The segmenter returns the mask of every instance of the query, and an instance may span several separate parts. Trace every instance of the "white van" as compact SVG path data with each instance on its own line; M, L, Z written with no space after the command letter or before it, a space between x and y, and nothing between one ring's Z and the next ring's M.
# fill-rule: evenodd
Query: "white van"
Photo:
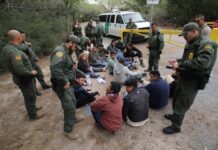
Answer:
M129 18L132 18L132 21L137 25L137 29L149 29L150 27L150 22L146 21L143 18L139 12L125 11L118 11L116 12L104 13L99 15L99 19L101 24L103 25L105 30L104 30L105 35L112 35L118 37L120 37L120 30L122 29L126 29L126 26L129 20ZM134 35L134 40L137 40L138 38L142 39L142 36L138 36Z

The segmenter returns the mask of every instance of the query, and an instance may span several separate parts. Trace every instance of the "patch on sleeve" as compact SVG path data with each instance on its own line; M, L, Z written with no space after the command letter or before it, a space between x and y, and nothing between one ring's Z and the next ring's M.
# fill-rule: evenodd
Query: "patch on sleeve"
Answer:
M15 58L16 61L21 61L22 59L21 55L16 55Z
M59 51L57 53L56 51L56 56L60 58L61 56L62 58L64 54L62 53L64 52Z
M193 53L191 53L193 52L189 53L188 57L190 61L191 60L193 59Z
M204 46L204 49L211 49L212 48L211 45L207 44Z

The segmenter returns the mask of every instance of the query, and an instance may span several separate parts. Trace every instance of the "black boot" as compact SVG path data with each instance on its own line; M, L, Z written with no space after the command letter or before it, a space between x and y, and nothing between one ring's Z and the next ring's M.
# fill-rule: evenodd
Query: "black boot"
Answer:
M173 126L170 126L163 129L163 131L164 134L172 134L180 132L180 128L177 128Z

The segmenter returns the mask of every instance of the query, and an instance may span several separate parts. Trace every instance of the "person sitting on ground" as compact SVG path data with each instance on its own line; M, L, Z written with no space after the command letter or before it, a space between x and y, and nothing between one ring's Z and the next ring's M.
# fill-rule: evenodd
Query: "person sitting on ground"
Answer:
M125 57L133 59L132 60L133 62L134 57L138 57L139 61L140 61L140 65L143 67L145 67L143 61L143 57L141 56L143 56L141 51L135 47L134 47L132 43L130 43L127 45L126 52L124 54Z
M97 92L89 92L83 88L84 83L85 85L86 79L86 75L81 72L77 71L76 74L76 78L74 86L73 84L73 89L76 99L76 108L79 108L85 106L85 105L90 103L92 102L96 99L95 96L99 95L99 92L95 91Z
M138 84L136 79L130 79L125 81L126 90L128 94L123 98L123 103L122 116L124 121L131 126L136 127L143 126L148 119L149 113L149 93L143 88L138 88Z
M150 82L149 84L145 86L145 88L149 93L150 95L149 100L149 104L150 108L159 109L164 107L168 104L169 92L169 87L168 83L161 78L160 75L159 71L154 70L156 71L151 71L149 75L150 75Z
M124 83L126 79L130 77L135 78L139 80L141 80L143 77L144 75L145 77L146 73L141 73L137 71L138 72L133 72L128 69L128 67L124 66L124 59L121 58L118 62L115 63L113 73L114 77L114 81L122 83Z
M77 65L77 69L81 70L81 71L87 75L90 75L91 78L96 78L100 77L100 75L95 73L96 72L105 72L106 70L107 69L103 68L90 67L88 59L89 53L90 52L84 51L81 55L80 53L79 60Z
M113 75L114 66L116 61L117 61L116 58L116 52L112 51L110 54L110 56L107 60L107 68L109 72L110 75Z
M120 90L121 90L121 86L119 83L115 82L111 82L110 86L106 89L106 95L102 97L91 103L91 110L96 123L106 130L110 131L111 132L115 132L121 128L122 124L122 107L123 103L122 98L119 94Z
M98 53L98 48L94 47L93 47L89 55L89 61L91 66L94 67L105 67L107 65L105 61L102 59L100 57Z
M108 44L107 51L109 52L113 51L117 53L119 50L120 49L116 48L116 40L113 39L109 45Z
M98 51L100 58L103 58L101 59L106 60L108 56L109 52L105 49L103 44L101 45L99 45L98 50Z
M124 57L125 49L125 47L121 47L123 48L121 49L117 52L116 59L118 60L123 59L124 61L124 66L129 66L127 67L131 66L132 62L130 58L128 58Z

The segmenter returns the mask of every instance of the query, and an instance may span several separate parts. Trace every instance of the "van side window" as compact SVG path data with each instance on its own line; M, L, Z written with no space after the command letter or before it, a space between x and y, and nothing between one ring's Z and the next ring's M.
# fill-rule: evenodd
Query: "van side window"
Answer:
M115 15L112 15L111 18L110 22L113 23L114 23L115 17Z
M106 17L108 16L105 15L101 15L103 16L99 16L99 18L100 22L106 22Z
M123 24L123 21L121 15L117 15L116 23L121 24Z

